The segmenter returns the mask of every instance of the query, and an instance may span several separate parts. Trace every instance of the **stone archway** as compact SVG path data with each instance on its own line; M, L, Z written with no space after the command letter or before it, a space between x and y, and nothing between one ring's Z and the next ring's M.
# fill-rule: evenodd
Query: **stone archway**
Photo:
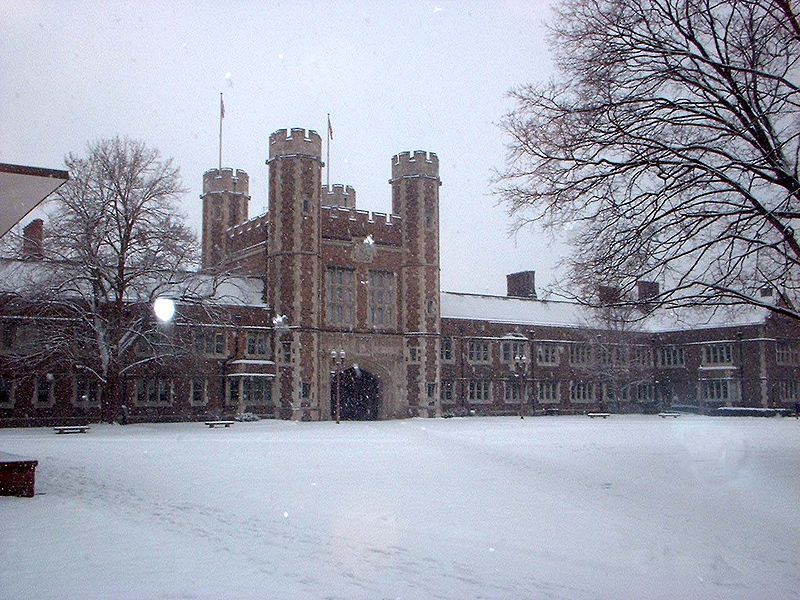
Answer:
M363 368L353 367L340 372L339 390L341 407L341 420L376 420L380 417L381 399L381 387L379 378ZM337 390L336 375L332 373L330 382L331 394L331 418L336 418L336 396Z

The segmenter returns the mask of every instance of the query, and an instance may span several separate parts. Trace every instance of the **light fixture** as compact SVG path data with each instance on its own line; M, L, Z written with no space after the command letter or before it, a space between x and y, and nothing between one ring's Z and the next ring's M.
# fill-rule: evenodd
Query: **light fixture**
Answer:
M168 322L172 320L175 312L175 304L172 299L164 297L158 297L153 304L153 311L158 320L162 322Z

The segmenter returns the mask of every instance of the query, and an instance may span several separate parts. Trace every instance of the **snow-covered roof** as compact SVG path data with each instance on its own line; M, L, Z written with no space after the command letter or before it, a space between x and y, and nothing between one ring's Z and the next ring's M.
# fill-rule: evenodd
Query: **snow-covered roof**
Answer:
M215 302L225 305L266 307L266 304L263 299L264 281L259 278L250 277L230 276L216 279L210 275L198 273L192 274L184 283L173 285L172 294L168 291L162 295L178 297L182 296L212 297Z
M441 317L447 319L458 319L510 324L584 328L589 327L603 328L602 319L598 319L594 310L590 307L574 302L533 299L514 297L452 292L441 292ZM763 323L768 314L768 310L755 307L739 307L735 309L719 308L715 311L689 310L660 310L637 323L642 331L667 331L715 327L738 326Z
M441 318L473 320L525 325L544 325L570 327L585 327L592 316L589 308L575 303L560 301L538 300L512 297L450 292L441 292Z
M645 323L645 329L653 331L663 332L722 327L731 327L762 324L771 313L768 309L754 306L738 306L734 307L719 307L715 309L687 309L661 310L654 313Z
M149 299L153 291L158 288L156 295L169 297L178 300L184 299L188 302L195 300L210 300L220 305L266 307L263 297L264 281L259 278L235 276L214 276L206 273L187 272L177 275L178 282L166 285L157 281L158 274L153 275L151 288L143 289L144 278L142 278L137 289L131 289L130 301L139 301ZM69 265L42 261L25 261L13 259L0 259L0 292L24 294L26 290L35 290L56 277L62 281L68 276ZM62 287L66 294L73 292L75 296L82 295L86 287L86 281L80 281Z

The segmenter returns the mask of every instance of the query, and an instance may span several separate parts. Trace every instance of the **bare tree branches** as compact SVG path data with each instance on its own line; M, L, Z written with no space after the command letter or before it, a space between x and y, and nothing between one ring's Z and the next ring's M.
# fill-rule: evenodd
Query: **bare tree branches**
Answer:
M165 292L179 300L182 292L193 287L187 283L193 276L187 269L197 263L198 247L194 233L184 224L176 203L184 192L177 169L170 160L162 160L157 150L148 148L142 143L124 137L96 141L88 146L86 156L69 155L65 160L72 179L58 190L52 203L44 262L39 265L23 265L23 270L38 269L38 275L24 286L24 294L46 318L38 323L40 331L50 326L50 345L55 354L71 362L74 369L95 375L104 388L103 418L112 420L118 408L121 376L132 368L175 353L175 331L158 325L152 317L151 308L154 299ZM53 319L54 314L63 317L70 326L59 326Z
M800 32L791 3L766 0L643 0L624 2L601 0L564 0L551 34L563 83L524 86L510 92L515 105L502 124L510 137L507 168L498 178L500 196L520 227L535 220L552 229L570 222L579 224L568 277L585 301L595 296L597 284L614 285L631 292L640 278L663 283L657 301L668 306L742 304L761 306L800 319L800 248L794 227L800 213L800 66Z

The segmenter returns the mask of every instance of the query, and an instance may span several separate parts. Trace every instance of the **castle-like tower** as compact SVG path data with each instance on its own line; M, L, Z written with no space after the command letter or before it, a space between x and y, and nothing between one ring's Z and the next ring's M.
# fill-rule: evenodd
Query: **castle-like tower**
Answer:
M201 265L205 271L219 266L225 261L228 254L227 243L228 237L226 233L229 228L248 219L249 188L249 177L245 171L224 168L207 170L203 176L203 192L201 196L203 207L202 253Z
M284 326L271 329L274 377L270 382L271 396L280 417L306 420L329 419L336 411L337 381L330 373L343 372L337 382L344 380L343 418L388 418L411 415L432 416L438 412L440 307L439 300L439 168L437 155L420 151L399 153L391 161L392 213L369 212L356 209L356 191L348 185L322 186L321 138L315 131L295 128L278 130L269 137L269 208L267 214L247 221L247 174L229 169L208 171L204 177L203 267L209 269L220 264L233 272L266 279L265 300ZM332 354L348 356L346 361L334 364Z
M439 164L437 154L422 151L402 152L392 158L392 212L402 218L402 262L400 275L401 317L401 329L405 336L407 398L411 415L422 415L435 412L438 397L440 312L439 302L440 278L439 255Z
M288 133L284 128L272 134L269 140L269 198L266 269L267 277L267 300L276 315L284 316L290 328L288 332L276 332L275 350L278 366L273 396L279 404L280 416L301 419L320 419L319 394L320 382L319 335L321 303L321 237L320 226L321 138L315 131L293 127Z

